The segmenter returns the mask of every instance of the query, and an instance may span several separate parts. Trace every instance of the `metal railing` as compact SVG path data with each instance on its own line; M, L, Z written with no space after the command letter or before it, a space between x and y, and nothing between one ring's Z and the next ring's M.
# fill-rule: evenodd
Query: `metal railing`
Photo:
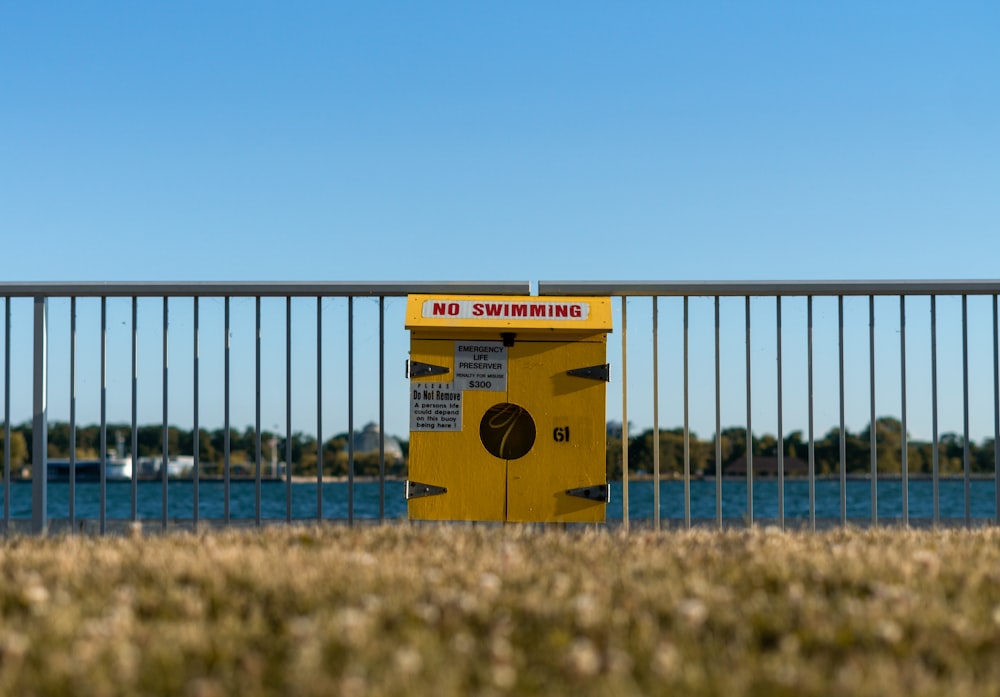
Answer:
M1000 506L1000 371L997 312L1000 281L638 282L538 282L538 295L612 296L617 299L619 346L609 345L621 392L622 453L621 522L625 528L639 516L658 529L663 523L662 489L669 484L680 484L682 514L671 516L671 524L681 526L796 522L813 528L830 522L817 515L816 410L834 403L840 436L838 469L825 483L836 482L840 507L832 522L880 524L879 481L886 473L880 469L876 439L877 399L876 363L889 355L899 381L889 409L899 414L901 426L900 511L891 518L910 525L907 384L929 384L932 450L933 525L945 520L940 514L938 299L960 300L963 513L957 520L966 526L997 517ZM12 529L11 447L12 303L32 302L31 381L32 432L31 531L48 530L49 301L69 301L68 375L70 448L67 525L76 530L77 338L77 299L100 303L100 462L107 463L108 299L130 302L130 318L122 322L130 333L131 447L130 522L141 521L135 460L138 450L139 356L151 352L139 350L139 300L162 300L161 409L160 526L249 523L260 525L275 517L263 514L261 298L283 300L285 444L293 443L293 386L293 302L317 301L310 331L315 331L315 423L317 450L314 517L324 520L324 371L330 359L324 345L323 300L339 299L346 303L344 325L337 327L346 342L346 393L338 403L346 415L347 434L355 433L355 298L378 299L378 385L364 385L379 395L378 512L364 518L386 519L385 398L386 299L417 293L478 294L529 294L529 282L467 283L403 282L391 283L0 283L4 309L4 530ZM201 309L206 298L222 304L224 461L221 482L223 509L217 521L201 519L199 475L192 477L190 519L170 515L169 458L169 390L171 317L185 298L184 313L190 312L189 346L192 429L197 444L200 431L203 367ZM230 304L235 300L252 302L254 311L254 389L253 518L237 518L232 512ZM866 368L869 429L868 516L849 511L846 424L849 400L846 374ZM970 459L970 385L992 392L994 505L991 515L974 514L970 503L973 478ZM807 516L788 514L785 439L789 399L805 406L795 416L808 424ZM630 414L651 420L653 441L652 506L637 514L629 472ZM992 366L974 373L970 364L968 302L977 295L990 299ZM709 398L714 466L706 472L692 470L692 395ZM919 342L929 348L928 371L917 376L907 368L907 309L923 297L929 305L929 330ZM723 471L723 415L739 402L747 452L745 475L733 477ZM683 435L683 468L677 477L664 477L660 467L663 401L678 413ZM829 331L831 322L836 331L835 397L817 393L816 354L828 347L813 340L818 330ZM754 439L762 421L776 428L777 470L773 481L755 473ZM845 334L845 298L852 318L867 310L867 340L851 342ZM349 437L345 519L355 522L354 451ZM97 486L99 499L96 531L108 532L106 466L102 466ZM285 521L293 521L291 453L283 472ZM663 395L661 353L673 351L679 360L666 363L679 386ZM712 487L712 517L692 509L694 485L702 492ZM877 351L877 327L899 335L896 349ZM704 350L691 351L691 325L704 320ZM836 302L835 319L817 323L814 304ZM885 322L875 305L898 301L898 313ZM786 378L789 363L805 364L798 384ZM776 504L760 512L762 491L773 487ZM791 336L788 319L803 314L804 330ZM735 506L723 487L736 486L746 503ZM774 367L763 388L755 377L764 364ZM743 386L724 378L724 370L742 372ZM739 311L743 322L724 323L723 312ZM667 308L676 322L670 330L661 319ZM200 472L199 447L194 447L194 472ZM858 343L865 343L867 358L855 356ZM764 349L761 329L774 340ZM742 354L734 361L723 355L736 349ZM649 313L637 314L648 301ZM729 337L733 323L740 333ZM402 324L390 328L403 335Z
M584 295L620 297L622 436L622 462L629 462L628 319L629 299L651 298L652 392L654 444L653 526L661 527L660 483L659 364L659 300L676 297L682 305L683 425L684 442L683 497L685 527L692 526L689 400L689 301L693 298L711 298L714 309L715 525L724 526L723 500L720 305L722 298L743 298L745 309L745 357L746 501L744 523L755 524L752 375L751 299L770 298L774 300L777 445L777 524L784 528L786 491L783 402L787 389L783 382L782 299L805 298L808 426L808 526L815 530L817 525L814 408L814 297L837 299L839 439L839 524L848 525L845 406L845 360L844 297L862 296L868 299L868 351L870 418L870 513L867 523L879 525L879 471L876 438L876 297L899 298L898 353L900 374L898 403L901 423L901 503L899 519L904 526L910 524L907 400L907 350L906 317L907 299L928 297L930 312L930 369L933 463L931 472L933 508L930 524L941 524L940 505L937 300L941 295L961 298L963 451L962 470L965 527L974 524L971 508L969 326L968 305L969 296L989 296L992 300L992 370L978 377L992 387L993 417L994 506L990 520L995 524L1000 515L1000 359L997 306L1000 281L982 280L974 281L819 281L757 282L539 282L539 295ZM622 518L626 530L629 524L629 467L623 467Z
M259 283L152 283L0 283L5 310L3 522L5 531L11 528L11 435L11 300L24 297L33 301L32 382L32 487L31 532L48 530L48 422L49 331L48 306L51 299L70 299L69 380L70 443L68 491L68 524L71 530L77 528L76 505L77 299L96 298L100 303L100 462L107 463L108 298L131 299L131 448L132 458L130 522L139 522L136 456L139 450L137 410L139 381L138 306L139 298L162 298L162 460L159 468L162 492L160 523L165 530L171 523L168 513L169 411L168 386L169 370L170 300L191 299L192 326L191 339L193 433L198 444L201 361L200 302L206 298L222 299L224 306L224 407L223 524L233 523L230 436L231 383L230 300L249 297L255 304L255 384L254 524L262 525L261 322L261 298L285 299L285 374L286 444L292 443L292 299L316 298L316 425L317 459L315 518L324 519L323 444L323 371L325 363L322 302L328 298L346 298L347 387L346 406L348 433L354 434L354 299L377 298L379 302L378 331L379 335L378 394L380 434L384 417L385 395L385 299L415 293L482 294L528 294L528 282ZM106 468L104 463L99 469L99 495L98 532L108 532ZM352 438L348 438L347 520L354 522L354 456ZM385 459L384 436L379 439L379 520L385 517ZM285 520L292 521L292 465L290 456L285 468ZM200 476L192 476L191 526L199 527ZM194 473L200 473L199 449L194 447Z

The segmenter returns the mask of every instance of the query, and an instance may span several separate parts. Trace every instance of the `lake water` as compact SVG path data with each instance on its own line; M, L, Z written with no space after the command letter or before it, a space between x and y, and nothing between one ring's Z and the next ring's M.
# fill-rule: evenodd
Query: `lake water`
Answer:
M382 495L386 519L404 519L407 513L402 481L386 481L382 491L377 481L356 481L353 490L353 518L360 520L378 520ZM964 522L966 513L965 481L943 478L939 483L940 518ZM993 479L975 479L970 482L969 509L972 520L983 521L996 518L995 487ZM869 480L848 480L845 492L848 520L866 524L871 514L871 485ZM234 520L256 520L256 482L233 479L230 494L230 518ZM714 480L691 481L691 516L696 521L714 521L716 516L716 484ZM164 499L161 481L140 481L137 486L137 510L140 520L161 521ZM746 520L746 483L743 479L723 480L722 491L723 518L736 524ZM323 519L347 520L350 494L347 482L336 481L322 484ZM896 478L878 481L878 514L881 522L902 519L902 482ZM199 518L206 520L222 520L225 514L224 483L213 480L199 483ZM170 481L167 490L167 517L172 520L193 518L193 483L189 481ZM933 518L933 481L922 479L908 482L909 516L914 522ZM754 480L754 518L763 522L778 519L778 485L776 480ZM806 480L785 480L785 516L790 522L809 520L809 488ZM263 481L261 487L261 519L285 520L287 489L284 481ZM840 480L816 480L816 518L826 520L840 520ZM317 517L317 485L313 482L294 482L291 486L292 519L313 520ZM654 482L643 480L629 482L630 521L652 520ZM126 521L131 515L131 482L110 481L106 490L106 518ZM666 522L684 520L684 483L674 480L661 482L661 518ZM100 485L95 482L77 483L75 518L97 520L100 515ZM32 500L31 482L12 482L10 517L30 521ZM48 515L50 519L68 519L69 485L65 482L50 482L48 490ZM622 483L613 481L607 515L609 522L622 520Z

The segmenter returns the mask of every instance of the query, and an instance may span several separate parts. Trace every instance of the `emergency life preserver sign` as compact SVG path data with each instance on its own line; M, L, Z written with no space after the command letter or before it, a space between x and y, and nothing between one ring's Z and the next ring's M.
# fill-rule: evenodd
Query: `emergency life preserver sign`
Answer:
M454 366L455 386L465 390L506 392L507 388L507 347L500 341L460 341L455 341Z

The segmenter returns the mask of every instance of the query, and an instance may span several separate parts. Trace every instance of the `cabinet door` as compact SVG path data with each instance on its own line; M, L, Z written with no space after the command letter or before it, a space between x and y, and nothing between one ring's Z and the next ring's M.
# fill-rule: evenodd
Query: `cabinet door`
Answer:
M569 375L566 371L604 364L606 360L606 336L566 343L519 341L510 350L510 364L508 380L508 401L525 408L534 422L535 442L525 455L507 460L507 520L514 521L571 522L600 522L605 520L606 501L568 495L567 490L607 484L605 406L606 384L603 380Z
M467 390L462 393L460 417L457 430L411 431L409 457L409 481L447 489L446 493L409 499L408 504L409 519L503 521L505 516L506 461L492 456L486 451L480 439L480 423L487 409L496 402L506 400L506 393ZM455 340L450 339L414 339L411 343L411 361L446 367L449 372L410 380L412 410L415 398L412 392L426 389L458 392L455 388L446 387L454 381Z

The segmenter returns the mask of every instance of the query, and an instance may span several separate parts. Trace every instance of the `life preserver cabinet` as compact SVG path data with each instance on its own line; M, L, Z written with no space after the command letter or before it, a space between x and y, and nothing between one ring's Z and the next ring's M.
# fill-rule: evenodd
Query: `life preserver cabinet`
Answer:
M407 303L406 328L412 333L408 365L410 414L409 472L406 487L409 519L541 522L604 522L607 501L605 401L609 369L606 356L607 335L612 329L611 298L575 297L410 295Z

